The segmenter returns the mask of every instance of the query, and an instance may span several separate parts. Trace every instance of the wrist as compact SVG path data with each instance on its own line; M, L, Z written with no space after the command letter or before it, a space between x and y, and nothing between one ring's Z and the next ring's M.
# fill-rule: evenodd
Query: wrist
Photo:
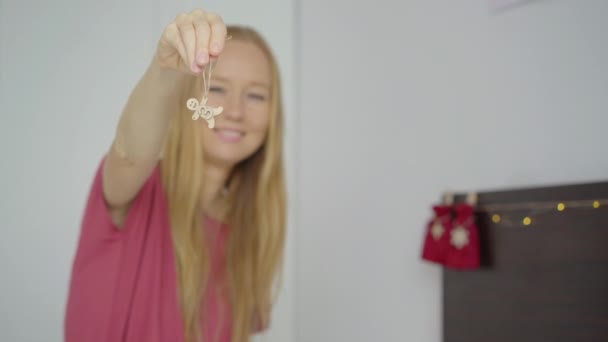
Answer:
M187 82L192 76L174 68L165 67L160 65L155 58L149 66L144 77L150 82L146 82L146 83L162 89L164 93L172 93L177 92L185 86L189 82Z

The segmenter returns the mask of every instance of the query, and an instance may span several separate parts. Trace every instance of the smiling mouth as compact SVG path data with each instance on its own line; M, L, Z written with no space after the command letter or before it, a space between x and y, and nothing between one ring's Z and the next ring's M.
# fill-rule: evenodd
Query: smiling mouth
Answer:
M220 138L220 140L227 142L236 142L240 141L243 137L244 136L244 132L236 130L231 129L227 129L215 128L214 131L216 135Z

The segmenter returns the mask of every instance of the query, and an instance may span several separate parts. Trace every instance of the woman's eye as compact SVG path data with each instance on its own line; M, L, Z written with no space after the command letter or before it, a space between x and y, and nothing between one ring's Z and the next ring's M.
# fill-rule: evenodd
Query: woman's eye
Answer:
M209 89L210 93L211 92L223 93L224 91L225 90L221 87L215 86L211 86Z
M263 95L254 93L250 93L248 96L249 98L260 101L263 101L267 98Z

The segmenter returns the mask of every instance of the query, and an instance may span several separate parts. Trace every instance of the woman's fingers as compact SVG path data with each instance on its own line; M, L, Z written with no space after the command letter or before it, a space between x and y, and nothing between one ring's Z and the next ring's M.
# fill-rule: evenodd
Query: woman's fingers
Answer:
M207 14L207 19L210 26L210 30L209 49L210 54L216 57L221 53L224 47L226 37L227 33L227 29L225 24L222 18L219 15L212 13Z
M208 22L203 18L197 18L193 24L196 34L195 53L195 60L196 64L200 67L204 66L209 60L209 43L211 30Z
M167 26L160 42L157 54L157 59L161 65L180 69L184 69L191 73L200 74L205 64L209 63L210 60L215 60L223 50L225 44L227 29L222 18L218 15L214 13L209 13L199 9L178 15L172 23Z
M172 22L166 29L165 35L165 39L169 44L175 50L173 53L169 52L166 54L170 55L174 55L176 51L179 57L179 58L175 60L175 64L174 67L178 68L180 63L187 60L187 55L185 47L182 40L180 32L177 26L176 22Z
M185 64L190 68L192 72L198 73L202 69L195 63L196 45L196 33L192 18L188 15L182 14L176 19L176 24L180 33L181 40L185 49L186 57L184 60Z

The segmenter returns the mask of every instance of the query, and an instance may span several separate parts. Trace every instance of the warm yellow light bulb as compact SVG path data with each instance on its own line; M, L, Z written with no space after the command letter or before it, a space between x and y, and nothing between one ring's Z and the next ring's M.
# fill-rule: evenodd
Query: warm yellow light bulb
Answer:
M531 218L530 217L526 217L523 219L523 223L525 226L529 226L532 222Z
M563 203L559 203L557 206L557 210L559 211L563 211L565 208L565 204Z
M496 214L495 213L492 217L492 221L495 223L499 223L501 219L500 215Z
M594 201L593 204L593 208L597 208L596 209L600 207L600 205L599 201Z

